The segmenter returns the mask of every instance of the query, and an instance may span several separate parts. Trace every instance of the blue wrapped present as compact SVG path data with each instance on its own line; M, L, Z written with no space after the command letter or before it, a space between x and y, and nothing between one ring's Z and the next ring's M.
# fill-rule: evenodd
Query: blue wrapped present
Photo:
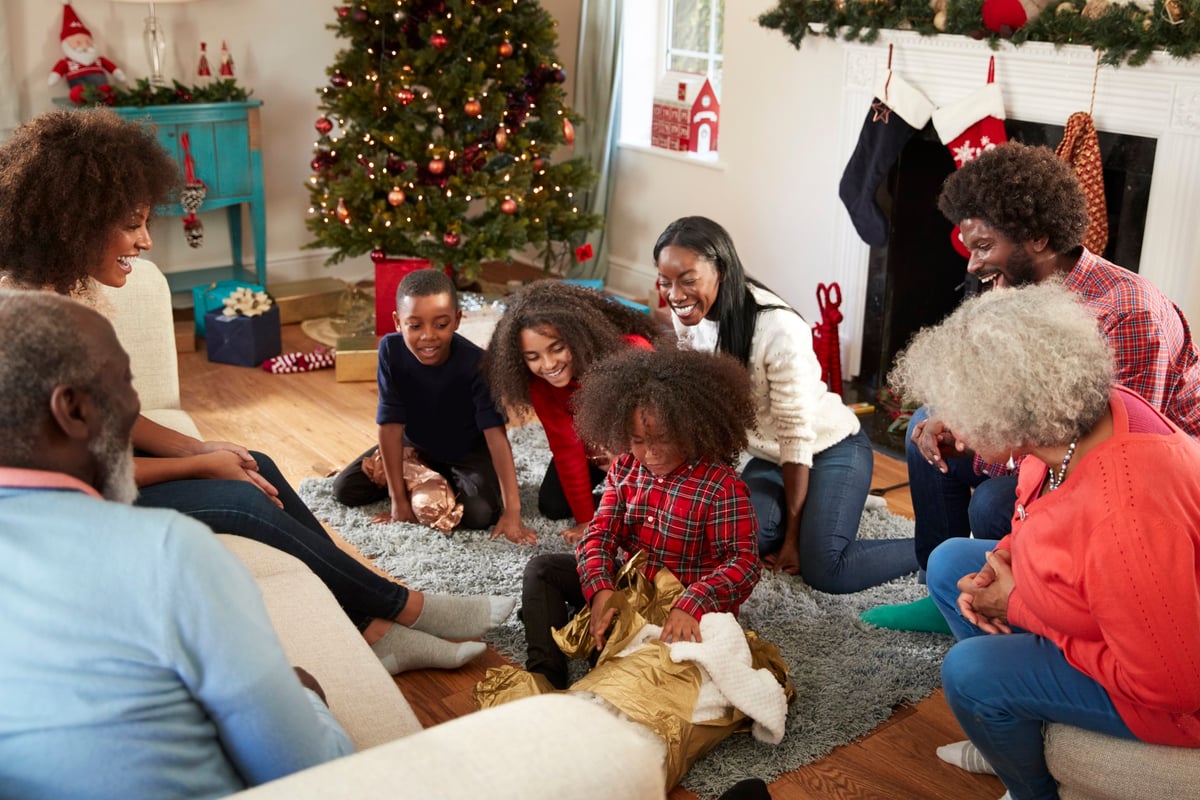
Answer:
M196 286L192 288L194 316L194 326L196 335L200 337L206 337L206 316L210 311L222 309L224 300L230 296L236 289L244 287L254 291L266 291L261 285L238 280L229 279L215 282L207 285Z
M258 366L264 361L279 355L282 351L280 313L277 306L273 306L260 316L224 316L221 311L211 311L204 315L207 334L205 338L208 360L213 362L252 367Z

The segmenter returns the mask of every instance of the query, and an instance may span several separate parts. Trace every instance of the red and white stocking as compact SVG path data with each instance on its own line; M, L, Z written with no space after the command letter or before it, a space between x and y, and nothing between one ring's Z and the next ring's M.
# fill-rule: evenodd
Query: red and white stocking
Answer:
M956 168L960 168L984 152L1008 141L1004 124L1005 114L1003 99L999 88L994 82L994 56L989 59L988 79L986 84L965 97L949 105L938 108L932 113L932 122L941 142L948 147L955 162ZM969 259L969 255L962 243L957 224L951 234L951 241L956 251Z
M336 349L323 347L308 353L287 353L267 360L262 363L261 368L265 371L276 374L297 373L332 367L335 365Z

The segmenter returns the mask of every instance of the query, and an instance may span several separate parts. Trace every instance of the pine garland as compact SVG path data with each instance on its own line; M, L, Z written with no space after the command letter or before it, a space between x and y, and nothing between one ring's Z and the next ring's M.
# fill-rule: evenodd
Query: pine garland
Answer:
M1066 0L1051 5L1006 40L1015 45L1033 41L1089 46L1100 53L1103 64L1137 66L1145 63L1154 51L1163 51L1176 58L1188 60L1200 52L1200 0L1156 0L1149 11L1133 2L1108 4L1103 0ZM819 33L813 26L824 25L821 35L852 41L874 42L882 29L912 30L923 35L954 34L989 40L993 48L1006 39L984 28L982 21L982 0L946 0L944 20L935 26L935 0L781 0L775 8L759 16L759 25L781 32L798 49L806 35Z
M186 86L177 81L171 86L154 86L145 78L138 80L135 86L128 89L109 86L103 88L92 85L85 86L78 105L101 105L131 107L228 102L241 102L247 100L253 92L240 86L231 78L214 81L205 85Z

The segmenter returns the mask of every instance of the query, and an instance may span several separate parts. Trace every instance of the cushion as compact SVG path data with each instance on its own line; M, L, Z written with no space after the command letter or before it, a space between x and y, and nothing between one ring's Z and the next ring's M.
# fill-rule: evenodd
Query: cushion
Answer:
M1112 737L1062 724L1050 724L1045 733L1045 754L1050 771L1060 785L1061 800L1159 800L1187 795L1191 787L1200 786L1200 750L1155 745Z

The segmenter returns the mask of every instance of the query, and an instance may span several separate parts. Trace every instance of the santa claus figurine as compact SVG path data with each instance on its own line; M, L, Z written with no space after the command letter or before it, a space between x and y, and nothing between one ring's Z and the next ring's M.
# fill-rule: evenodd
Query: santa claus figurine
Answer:
M63 23L60 38L64 57L55 64L50 73L48 83L52 87L65 78L70 89L69 97L75 103L81 102L85 86L94 85L103 93L111 90L107 77L109 73L118 81L125 82L125 75L115 63L97 53L91 33L82 23L68 1L64 0Z

